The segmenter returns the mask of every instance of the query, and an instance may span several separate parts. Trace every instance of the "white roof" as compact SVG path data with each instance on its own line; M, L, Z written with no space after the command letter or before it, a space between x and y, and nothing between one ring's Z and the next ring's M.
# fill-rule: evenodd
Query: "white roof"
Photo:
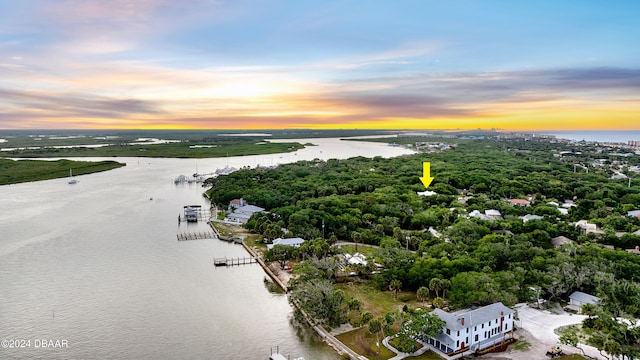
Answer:
M267 247L269 249L273 248L273 246L278 245L284 245L298 247L305 241L304 239L297 237L295 238L278 238L272 241L272 244L268 244Z
M434 237L439 238L442 236L439 232L432 227L430 226L428 229L428 230Z
M417 193L418 195L423 196L430 196L438 194L436 192L427 190L428 191L418 192Z
M469 212L469 216L477 218L484 220L494 220L494 218L490 216L486 215L482 213L477 210L473 210L470 214Z
M529 220L538 220L543 219L543 217L538 215L530 214L528 214L521 217L525 222Z
M354 253L352 257L350 254L344 254L346 259L349 264L358 264L366 266L367 265L366 256L362 254L358 253ZM349 257L346 256L347 255L349 255Z
M640 215L640 210L635 210L631 211L627 211L629 212L627 213L629 216L636 217Z
M252 216L251 214L243 213L232 213L227 216L230 219L247 219L247 220Z
M571 239L564 236L559 236L557 237L553 237L551 241L554 246L560 246L564 244L570 243L574 242Z
M500 302L486 306L464 311L458 311L454 313L448 313L438 308L431 312L446 322L446 327L454 331L470 327L476 326L494 319L498 319L509 314L513 314L515 312ZM465 318L464 325L462 325L461 318Z
M596 305L600 303L601 299L595 296L585 293L578 291L576 291L570 295L569 298L584 303L590 303Z
M253 205L247 205L237 208L235 212L239 213L243 213L252 214L256 212L261 212L265 210L266 209Z

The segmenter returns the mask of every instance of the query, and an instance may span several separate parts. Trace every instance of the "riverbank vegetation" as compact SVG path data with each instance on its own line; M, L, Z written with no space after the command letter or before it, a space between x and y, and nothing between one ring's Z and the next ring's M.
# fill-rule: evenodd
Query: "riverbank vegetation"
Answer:
M363 130L300 130L227 131L203 130L38 130L37 134L32 131L17 131L0 130L0 157L23 158L62 157L154 157L177 158L205 158L283 153L295 151L306 146L296 142L287 142L282 139L291 139L329 137L350 137L376 134L388 135L389 131ZM281 139L275 142L269 140Z
M97 162L79 161L64 160L50 161L28 160L20 160L0 159L0 185L5 185L26 182L45 180L59 178L69 177L71 169L74 176L110 170L126 165L113 161L101 161Z
M382 325L381 335L401 333L403 323L420 308L438 307L452 309L485 305L500 301L508 305L536 300L536 296L563 304L573 291L579 290L603 298L602 307L611 317L640 317L640 256L633 249L640 244L640 219L628 213L640 208L640 182L631 178L640 161L634 153L597 144L485 139L460 141L451 150L387 159L378 157L293 163L272 169L246 169L210 180L209 199L224 206L232 199L241 197L250 203L266 208L270 212L255 215L245 226L263 235L267 241L280 236L298 236L308 240L298 249L278 250L281 255L297 262L291 297L301 301L302 307L321 323L333 328L346 321L364 329L374 320ZM347 265L336 245L346 240L361 250L365 244L370 246L367 266ZM375 306L376 297L359 296L360 286L346 284L363 282L366 290L373 289L390 297L394 305ZM418 178L422 176L422 162L430 162L434 181L427 189L436 193L429 196L418 195L425 189ZM625 334L629 344L617 344L630 352L638 342L638 330Z
M0 156L7 157L33 158L64 157L144 157L167 158L210 158L232 156L240 156L270 154L282 153L295 151L304 147L304 145L292 142L282 143L265 142L261 140L247 139L233 141L210 141L206 140L196 141L184 141L173 143L154 144L150 143L116 143L99 147L89 147L78 145L71 147L40 146L36 148L23 148L1 152Z

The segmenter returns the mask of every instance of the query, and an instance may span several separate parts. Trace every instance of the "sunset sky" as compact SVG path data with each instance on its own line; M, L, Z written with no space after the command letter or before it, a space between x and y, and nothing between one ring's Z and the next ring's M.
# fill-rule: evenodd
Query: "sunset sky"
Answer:
M640 129L640 1L553 0L549 1L432 0L344 0L340 1L274 0L25 0L0 2L0 129L156 129L179 128L227 129L338 128L415 129L495 128L516 130Z

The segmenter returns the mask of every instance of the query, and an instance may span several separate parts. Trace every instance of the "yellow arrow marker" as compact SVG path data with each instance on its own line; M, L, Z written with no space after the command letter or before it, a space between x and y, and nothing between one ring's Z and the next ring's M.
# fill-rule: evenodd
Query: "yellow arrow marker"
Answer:
M418 178L422 181L422 182L426 189L427 188L428 188L431 183L434 179L435 178L430 176L430 162L423 162L423 177Z

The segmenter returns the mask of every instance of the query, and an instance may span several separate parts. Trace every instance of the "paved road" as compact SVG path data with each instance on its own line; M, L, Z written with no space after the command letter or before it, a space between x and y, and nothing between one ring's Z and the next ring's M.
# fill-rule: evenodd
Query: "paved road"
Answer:
M549 349L555 344L559 342L559 336L553 331L560 327L570 325L579 324L588 316L567 313L555 314L546 310L540 310L530 307L526 304L517 304L515 307L518 313L518 318L521 320L516 321L516 326L525 330L534 338L543 344ZM599 359L603 359L603 357L596 348L586 345L580 344L586 355ZM566 345L562 347L567 351L580 353L580 350Z

